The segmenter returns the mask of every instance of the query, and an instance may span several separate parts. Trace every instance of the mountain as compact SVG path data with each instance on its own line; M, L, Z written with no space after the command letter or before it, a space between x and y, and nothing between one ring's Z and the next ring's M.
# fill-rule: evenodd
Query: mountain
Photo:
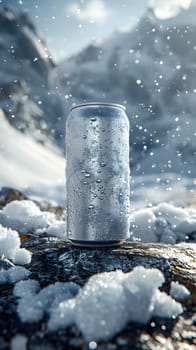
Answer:
M196 176L196 171L194 158L196 154L196 122L195 118L196 102L196 22L188 19L196 17L196 7L188 10L183 10L175 17L165 20L158 19L150 8L135 28L127 32L117 32L105 41L90 45L78 54L61 63L56 69L55 74L56 84L60 83L59 88L63 96L65 96L67 109L74 103L89 101L98 101L122 103L126 105L131 127L130 143L131 149L130 158L133 175L172 172L185 176Z
M44 43L40 38L32 22L26 13L19 13L13 9L1 6L0 11L0 105L9 121L14 127L23 132L28 133L40 142L47 142L48 138L59 140L62 136L62 126L59 121L63 116L63 109L61 99L51 87L51 74L55 66L49 53Z
M11 126L1 108L0 111L0 188L4 186L17 189L28 195L30 195L34 198L49 201L55 201L59 204L63 205L65 200L64 181L64 173L65 163L63 157L56 154L45 146L35 141L28 135L23 134L12 126Z

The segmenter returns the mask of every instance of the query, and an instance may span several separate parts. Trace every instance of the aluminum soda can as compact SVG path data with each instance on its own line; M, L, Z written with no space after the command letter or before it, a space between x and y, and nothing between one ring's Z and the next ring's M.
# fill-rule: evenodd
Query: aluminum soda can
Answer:
M129 228L129 210L130 180L129 157L129 121L125 111L125 107L117 104L101 103L85 103L72 107L66 122L66 180L67 204L66 213L68 238L74 245L83 246L101 247L118 245L128 238Z

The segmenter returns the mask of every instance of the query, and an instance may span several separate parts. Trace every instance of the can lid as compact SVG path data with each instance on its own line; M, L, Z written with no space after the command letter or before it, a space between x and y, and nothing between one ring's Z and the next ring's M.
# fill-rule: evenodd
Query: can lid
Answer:
M83 107L92 106L98 106L113 107L120 108L124 110L126 110L126 107L120 104L113 103L101 102L89 102L78 104L72 106L70 109L71 112L74 109Z

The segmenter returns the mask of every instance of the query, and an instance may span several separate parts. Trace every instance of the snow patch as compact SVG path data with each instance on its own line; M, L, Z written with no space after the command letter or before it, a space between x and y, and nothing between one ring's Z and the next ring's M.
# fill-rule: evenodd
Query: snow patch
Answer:
M131 213L130 218L130 230L131 228L130 240L138 240L144 242L159 242L173 244L183 241L187 239L189 234L192 234L196 229L196 210L188 208L185 209L176 207L170 204L166 203L160 203L159 205L154 207L141 209L135 211Z

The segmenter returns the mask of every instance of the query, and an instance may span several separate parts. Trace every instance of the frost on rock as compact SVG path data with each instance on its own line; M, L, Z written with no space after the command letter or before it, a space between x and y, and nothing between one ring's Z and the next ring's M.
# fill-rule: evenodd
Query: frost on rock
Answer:
M172 297L173 298L179 301L183 301L185 299L189 297L190 293L188 289L183 285L179 284L179 282L174 282L172 281L171 283L170 294Z
M144 242L159 242L173 244L177 243L181 241L185 241L189 235L196 231L196 210L188 208L185 209L176 207L170 204L164 203L160 203L159 205L154 207L136 210L130 216L130 228L131 232L130 236L130 240L138 240Z
M31 252L24 248L20 248L20 239L17 231L4 227L0 224L0 256L4 256L9 259L11 259L14 263L22 265L28 264L31 262L31 258L32 254Z

